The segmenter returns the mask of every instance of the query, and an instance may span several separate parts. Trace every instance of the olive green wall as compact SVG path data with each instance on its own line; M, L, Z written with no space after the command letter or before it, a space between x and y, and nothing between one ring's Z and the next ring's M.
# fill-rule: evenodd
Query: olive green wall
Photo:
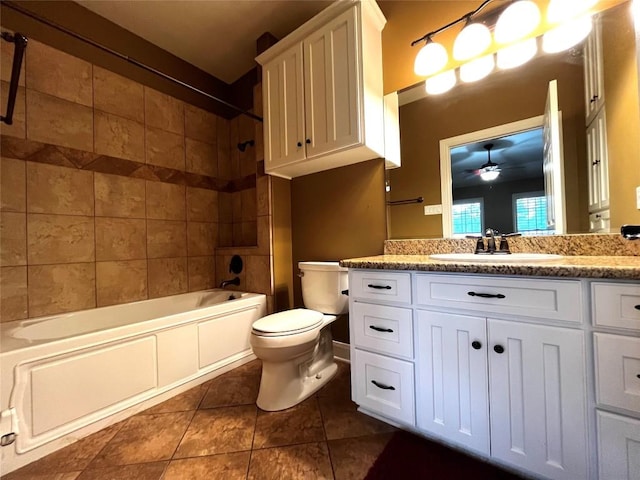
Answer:
M606 114L610 188L610 200L611 226L616 232L622 224L640 224L640 211L636 206L636 187L640 186L640 110L638 98L638 69L633 21L628 3L606 11L602 16L603 28L602 45L603 43L605 106Z
M291 207L293 251L293 269L297 274L297 262L302 261L332 261L349 258L382 254L384 241L386 237L384 181L384 163L381 158L336 169L296 178L291 181ZM336 341L349 342L347 320L343 318L335 322L332 329ZM303 306L299 278L294 276L294 301L296 306Z

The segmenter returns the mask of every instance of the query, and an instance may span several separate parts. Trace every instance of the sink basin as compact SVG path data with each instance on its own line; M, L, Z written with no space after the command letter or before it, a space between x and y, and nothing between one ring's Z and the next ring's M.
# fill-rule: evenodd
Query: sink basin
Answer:
M562 258L562 256L554 254L526 253L500 254L494 255L466 253L450 253L446 254L434 254L430 255L430 259L437 260L464 262L479 262L502 263L516 263L541 262L555 260Z

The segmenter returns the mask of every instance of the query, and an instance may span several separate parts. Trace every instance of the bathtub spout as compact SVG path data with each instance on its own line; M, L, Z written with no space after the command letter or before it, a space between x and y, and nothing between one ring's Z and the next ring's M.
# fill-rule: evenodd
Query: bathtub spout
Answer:
M223 289L224 288L229 285L233 285L238 286L240 285L240 278L238 277L233 278L235 279L222 281L219 288Z

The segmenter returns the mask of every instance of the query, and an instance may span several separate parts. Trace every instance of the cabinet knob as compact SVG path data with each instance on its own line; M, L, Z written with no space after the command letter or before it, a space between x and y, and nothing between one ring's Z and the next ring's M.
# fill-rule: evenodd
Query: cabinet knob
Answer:
M311 144L311 139L307 138L305 142L307 143L305 144Z
M302 147L302 143L301 142L297 142L297 146L300 147Z
M496 353L501 354L504 352L504 347L500 345L495 345L493 348Z
M481 349L482 345L481 342L477 341L473 341L471 345L472 345L472 348L477 350Z
M636 310L640 310L640 303L639 305L635 305L634 307Z
M640 379L640 374L639 374L637 375L635 376Z

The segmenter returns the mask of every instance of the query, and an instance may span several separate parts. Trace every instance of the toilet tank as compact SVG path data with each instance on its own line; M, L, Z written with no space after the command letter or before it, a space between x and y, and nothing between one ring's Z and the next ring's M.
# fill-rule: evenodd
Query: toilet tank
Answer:
M300 270L302 289L303 301L306 308L328 314L338 315L348 312L348 296L342 293L344 291L348 289L348 269L339 266L338 262L299 262L298 266Z

